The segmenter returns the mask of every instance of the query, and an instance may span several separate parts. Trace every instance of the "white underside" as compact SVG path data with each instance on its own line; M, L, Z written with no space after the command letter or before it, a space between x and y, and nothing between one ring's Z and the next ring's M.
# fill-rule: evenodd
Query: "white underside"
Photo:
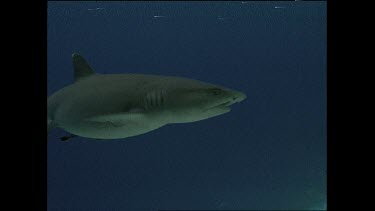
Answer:
M134 123L120 124L116 122L107 121L103 122L92 121L86 120L88 121L82 121L76 124L66 125L61 126L62 128L71 133L80 136L88 138L101 139L120 139L138 135L149 132L153 130L157 129L163 126L163 124L158 124L156 123L150 124L150 122L146 123L138 122Z

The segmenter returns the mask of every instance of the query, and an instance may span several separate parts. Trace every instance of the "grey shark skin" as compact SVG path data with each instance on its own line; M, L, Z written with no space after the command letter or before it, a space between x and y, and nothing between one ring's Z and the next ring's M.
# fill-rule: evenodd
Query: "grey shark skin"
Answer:
M244 93L216 85L186 78L167 76L136 74L97 74L90 66L83 57L75 52L72 56L74 68L75 82L57 91L47 99L47 134L53 127L59 127L77 136L96 139L121 139L146 133L171 123L185 123L199 121L226 113L230 111L229 106L246 98Z

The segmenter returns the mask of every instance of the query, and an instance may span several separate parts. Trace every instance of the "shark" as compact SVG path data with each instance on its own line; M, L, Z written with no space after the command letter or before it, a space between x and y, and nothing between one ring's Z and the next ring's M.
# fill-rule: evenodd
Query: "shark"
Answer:
M74 137L80 136L85 138L101 140L122 139L139 135L150 132L168 124L181 123L190 123L218 116L229 112L231 105L242 101L246 98L246 94L242 92L198 80L181 77L131 73L117 74L100 74L95 71L82 55L73 52L72 57L74 72L74 83L61 88L47 98L47 135L54 128L58 127L70 133ZM64 137L64 141L70 138Z

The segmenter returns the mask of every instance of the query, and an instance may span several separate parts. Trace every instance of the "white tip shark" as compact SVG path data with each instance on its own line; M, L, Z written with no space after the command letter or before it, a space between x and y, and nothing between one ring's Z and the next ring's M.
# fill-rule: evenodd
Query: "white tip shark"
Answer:
M244 93L216 85L196 80L178 77L140 74L97 74L81 55L73 52L72 56L75 82L57 91L47 99L47 134L52 128L59 127L74 135L88 138L105 140L112 139L121 139L147 133L168 124L193 122L217 116L229 112L232 104L243 101L246 97Z

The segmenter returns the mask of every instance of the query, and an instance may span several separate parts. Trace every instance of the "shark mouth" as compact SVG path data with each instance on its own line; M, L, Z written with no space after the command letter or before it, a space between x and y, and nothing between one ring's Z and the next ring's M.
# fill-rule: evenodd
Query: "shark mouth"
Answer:
M229 100L227 101L226 101L222 103L217 104L208 108L207 110L218 108L224 108L228 107L236 102L237 101Z
M225 100L219 101L216 103L207 108L207 110L205 111L212 110L217 110L215 109L224 110L230 110L230 106L233 104L238 103L242 101L246 98L246 95L241 93L235 95L233 95Z
M219 106L229 106L235 103L237 101L227 101L227 102L217 105Z

